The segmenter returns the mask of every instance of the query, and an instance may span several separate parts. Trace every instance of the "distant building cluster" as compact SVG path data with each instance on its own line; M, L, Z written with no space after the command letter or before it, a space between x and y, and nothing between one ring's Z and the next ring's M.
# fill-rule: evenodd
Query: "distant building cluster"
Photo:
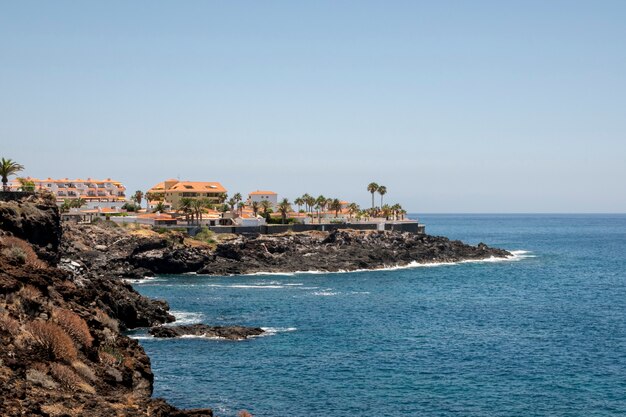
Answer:
M56 198L58 203L63 203L66 199L73 200L82 199L89 203L124 203L126 199L126 189L121 182L113 180L110 178L103 180L89 178L85 179L71 179L67 178L61 179L56 179L48 178L44 180L30 177L25 177L9 181L9 190L16 191L26 188L30 188L34 191L46 191L52 193Z

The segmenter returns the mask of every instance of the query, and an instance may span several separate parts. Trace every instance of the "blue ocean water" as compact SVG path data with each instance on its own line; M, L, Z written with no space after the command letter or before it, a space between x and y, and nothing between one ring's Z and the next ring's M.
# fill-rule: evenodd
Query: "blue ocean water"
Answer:
M191 338L172 340L137 337L151 358L156 380L154 393L181 407L213 407L219 417L235 416L238 410L247 409L256 416L608 416L626 415L626 215L423 215L419 219L427 224L427 232L473 243L483 242L508 249L529 251L514 261L466 264L359 273L218 277L192 276L164 276L134 285L144 295L168 300L183 322L204 322L210 324L242 324L270 328L270 335L240 342Z

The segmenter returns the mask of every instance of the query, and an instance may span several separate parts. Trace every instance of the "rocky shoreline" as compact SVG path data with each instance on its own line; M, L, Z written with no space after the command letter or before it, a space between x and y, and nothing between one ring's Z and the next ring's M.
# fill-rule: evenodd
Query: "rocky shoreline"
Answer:
M404 266L414 263L448 263L462 261L512 257L511 253L502 249L492 248L482 243L474 246L436 236L411 234L406 232L339 230L331 232L305 232L276 235L261 235L256 237L230 236L213 245L194 241L177 232L171 232L165 235L145 230L130 231L122 228L105 224L90 225L68 225L65 229L66 237L62 245L63 260L74 263L77 271L83 270L92 275L108 274L123 278L140 278L157 274L169 274L192 273L212 275L234 275L260 273L319 271L330 272L379 269L387 267Z
M408 265L412 263L454 262L509 257L509 252L484 245L471 246L441 237L395 232L360 231L308 232L256 237L224 236L217 242L206 243L191 239L179 232L158 233L144 228L123 228L108 222L92 224L61 224L56 204L33 196L21 201L0 202L0 379L0 415L89 416L132 415L155 416L212 416L211 409L178 410L164 400L152 398L153 378L149 359L138 342L124 335L123 330L143 327L156 337L202 336L238 340L260 335L264 332L259 328L210 326L205 324L182 326L162 326L174 321L166 301L148 299L138 294L127 281L162 274L192 273L218 275L250 274L263 272L332 271L349 271Z

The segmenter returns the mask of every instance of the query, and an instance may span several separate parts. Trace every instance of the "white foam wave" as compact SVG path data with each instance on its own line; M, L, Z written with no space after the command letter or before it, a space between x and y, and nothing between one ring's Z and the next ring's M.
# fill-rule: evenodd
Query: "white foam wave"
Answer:
M129 338L137 340L150 340L155 339L155 340L157 339L153 337L155 336L149 335L128 335Z
M404 265L392 265L371 269L342 270L334 271L323 271L319 270L301 271L297 271L293 274L337 274L352 273L401 270L406 269L435 267L456 265L470 263L491 263L502 262L519 261L526 258L533 258L537 255L532 255L530 251L522 250L509 251L513 255L505 257L492 257L481 259L472 259L453 262L428 262L426 263L414 261Z
M173 323L169 323L169 325L173 325L192 324L200 323L204 317L202 313L194 312L190 312L171 310L170 312L177 320Z
M337 292L329 291L317 291L312 293L312 294L318 296L334 296L338 294Z
M266 332L258 336L269 336L274 335L278 333L290 332L297 331L297 327L262 327L260 328Z
M132 284L142 284L156 282L160 282L165 280L164 278L156 277L144 277L146 278L136 279L124 279L124 281L129 283Z
M262 272L258 272L246 274L242 274L242 276L291 276L295 275L295 273L289 272L268 272L260 271Z
M230 288L252 289L281 289L286 287L282 285L253 285L239 284L235 284L233 285L227 285L223 287Z

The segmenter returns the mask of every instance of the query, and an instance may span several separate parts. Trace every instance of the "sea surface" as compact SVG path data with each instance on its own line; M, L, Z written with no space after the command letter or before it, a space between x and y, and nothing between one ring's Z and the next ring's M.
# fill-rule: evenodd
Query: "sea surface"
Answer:
M212 407L219 417L234 416L243 408L257 416L622 416L626 415L626 215L422 215L419 220L427 224L427 232L473 243L482 242L514 251L518 255L510 261L459 264L353 273L212 277L188 275L159 277L134 284L143 295L167 300L181 323L200 322L217 325L240 324L267 328L269 335L243 341L212 340L199 338L155 339L140 331L134 333L151 358L155 378L155 394L180 407Z

